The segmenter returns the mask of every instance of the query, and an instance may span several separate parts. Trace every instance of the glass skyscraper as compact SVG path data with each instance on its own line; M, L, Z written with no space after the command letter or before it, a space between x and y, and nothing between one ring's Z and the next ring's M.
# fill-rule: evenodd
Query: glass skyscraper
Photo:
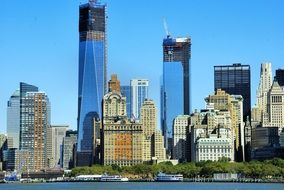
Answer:
M217 89L221 89L232 95L242 95L243 99L243 120L244 122L249 115L249 119L250 118L251 106L251 89L250 82L251 84L250 73L250 66L248 65L243 65L238 63L238 64L229 65L215 66L214 67L214 84L215 92Z
M190 70L191 48L191 38L174 38L167 36L163 41L163 74L161 83L161 119L162 129L165 140L164 141L169 154L172 150L172 128L173 122L175 117L179 115L190 115Z
M20 91L18 90L16 90L12 95L9 100L7 104L7 128L8 144L8 148L14 148L19 149L20 135Z
M284 69L277 69L276 72L275 78L280 86L284 86Z
M133 117L138 120L140 119L140 110L144 101L144 100L148 98L148 91L149 81L146 79L133 79L130 81L131 93L131 117Z
M106 6L99 3L94 0L90 0L89 2L80 6L79 13L80 11L79 26L80 39L79 46L79 77L78 100L78 132L77 155L77 165L82 166L91 165L93 161L93 124L94 118L98 119L101 118L101 106L103 97L107 89L106 86L107 78L106 69L106 17L105 10Z
M131 87L129 86L121 86L120 88L122 96L126 97L126 101L127 117L130 118L131 118Z

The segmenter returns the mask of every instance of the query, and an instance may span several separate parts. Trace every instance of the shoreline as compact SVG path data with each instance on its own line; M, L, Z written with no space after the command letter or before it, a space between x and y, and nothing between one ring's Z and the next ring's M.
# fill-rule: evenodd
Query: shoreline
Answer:
M223 180L203 179L196 180L192 179L184 179L183 181L177 182L171 182L167 181L167 182L156 181L148 179L144 179L146 180L130 180L126 182L104 182L96 180L42 180L22 181L12 181L10 182L0 181L0 184L12 184L17 183L15 184L35 183L82 183L140 183L138 182L145 183L252 183L250 184L257 183L269 183L274 184L272 183L284 184L284 180L271 180L255 179L251 179L231 180Z

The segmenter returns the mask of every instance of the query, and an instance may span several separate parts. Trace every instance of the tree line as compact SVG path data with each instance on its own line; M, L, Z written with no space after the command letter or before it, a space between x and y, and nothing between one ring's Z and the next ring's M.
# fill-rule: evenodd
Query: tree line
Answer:
M186 178L190 178L203 177L208 178L213 177L213 173L236 173L241 174L242 177L251 178L265 178L269 177L274 178L284 178L284 159L276 158L272 160L259 161L243 162L229 162L225 160L216 162L210 161L181 163L174 166L171 162L163 162L155 165L143 164L132 166L125 166L121 167L117 165L106 166L100 165L94 165L91 167L77 167L72 169L71 176L85 175L102 174L106 173L110 175L114 175L135 176L141 179L149 179L154 177L159 171L169 174L182 174Z

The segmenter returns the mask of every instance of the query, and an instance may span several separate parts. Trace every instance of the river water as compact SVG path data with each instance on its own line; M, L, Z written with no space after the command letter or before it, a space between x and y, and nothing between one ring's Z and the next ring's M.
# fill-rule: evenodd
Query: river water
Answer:
M126 190L130 189L137 190L284 190L284 184L279 184L257 183L201 183L179 182L173 183L151 182L126 182L118 183L110 182L106 183L100 182L95 182L91 183L32 183L27 183L19 184L21 183L7 184L0 184L0 190L49 190L53 189L64 190L114 190L112 189L119 190Z

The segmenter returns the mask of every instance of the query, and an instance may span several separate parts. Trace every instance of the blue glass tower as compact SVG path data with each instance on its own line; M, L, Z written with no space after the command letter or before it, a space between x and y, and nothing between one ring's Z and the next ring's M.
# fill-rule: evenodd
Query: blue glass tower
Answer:
M172 126L174 119L177 115L190 115L190 69L191 47L191 42L190 38L174 38L167 36L163 41L163 72L161 90L161 122L165 145L169 154L171 154L172 150Z
M130 118L131 118L131 86L122 86L120 87L122 96L125 96L126 97L126 101L127 117Z
M79 50L79 77L78 100L78 132L77 155L77 166L84 166L91 165L93 161L93 124L94 118L98 119L101 118L101 104L103 96L106 91L106 76L107 78L106 69L106 17L105 10L106 6L99 3L94 0L90 0L89 2L80 6L79 31L80 35Z

